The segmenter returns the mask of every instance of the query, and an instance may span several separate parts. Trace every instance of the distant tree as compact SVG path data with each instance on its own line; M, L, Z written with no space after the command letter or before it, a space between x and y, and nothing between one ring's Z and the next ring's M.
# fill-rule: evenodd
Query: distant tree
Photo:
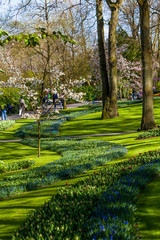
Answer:
M139 23L139 13L138 4L136 0L124 0L124 2L121 8L120 9L119 25L120 26L127 30L128 32L130 32L131 37L134 39L140 40L139 31L140 24ZM128 29L129 27L130 31L128 31Z
M132 62L135 61L139 61L141 58L141 49L140 42L136 39L129 35L123 28L119 27L117 31L116 32L117 47L120 47L125 45L125 48L122 54L127 60Z

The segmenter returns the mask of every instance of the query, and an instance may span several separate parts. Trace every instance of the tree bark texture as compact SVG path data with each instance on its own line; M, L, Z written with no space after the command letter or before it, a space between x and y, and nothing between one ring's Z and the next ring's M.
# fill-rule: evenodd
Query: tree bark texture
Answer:
M116 29L118 21L119 9L122 4L124 0L117 0L116 3L115 3L110 0L106 0L107 3L110 8L111 12L111 18L109 24L109 31L108 48L108 52L109 70L109 79L110 91L109 95L110 103L109 109L111 118L118 116L117 94L117 67L116 48Z
M38 156L40 159L40 147L41 149L40 144L41 140L40 133L40 120L38 120Z
M152 68L152 51L150 41L150 19L149 17L150 13L150 9L148 0L138 0L140 12L140 16L141 36L141 44L142 64L142 69L143 89L143 108L141 125L141 129L145 130L154 128L156 127L155 118L154 120L153 101L153 89Z
M67 109L67 105L66 100L64 100L63 109Z
M115 6L113 6L109 9L111 9L111 19L109 25L109 33L108 46L108 50L109 68L109 73L110 91L110 106L112 117L114 117L118 116L117 96L117 67L116 48L116 29L118 21L118 18L119 8Z
M96 0L96 10L97 24L98 42L99 55L100 67L100 71L102 82L102 101L103 105L102 114L102 119L110 118L109 111L110 100L109 97L109 82L107 70L106 63L105 47L104 34L104 30L103 11L103 4L102 0Z

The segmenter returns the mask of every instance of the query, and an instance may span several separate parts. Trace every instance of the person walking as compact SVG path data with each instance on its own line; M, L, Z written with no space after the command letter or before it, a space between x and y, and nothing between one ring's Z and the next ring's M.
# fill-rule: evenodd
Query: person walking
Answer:
M60 103L60 108L63 109L64 107L64 100L65 99L61 98Z
M19 116L22 116L23 112L24 114L25 106L25 102L23 98L23 96L21 96L21 99L19 101L20 105L19 106Z
M46 108L48 103L48 99L47 95L45 95L42 102L43 106L43 108Z
M7 120L7 107L6 109L5 105L2 104L1 107L1 116L2 120Z
M56 102L58 98L58 97L57 93L54 93L53 96L53 100L54 110L56 107Z
M134 88L132 92L133 100L135 100L135 92Z
M129 100L132 100L132 95L133 97L132 93L132 89L130 89L129 94Z
M13 114L12 113L13 106L9 104L7 104L7 108L9 116Z

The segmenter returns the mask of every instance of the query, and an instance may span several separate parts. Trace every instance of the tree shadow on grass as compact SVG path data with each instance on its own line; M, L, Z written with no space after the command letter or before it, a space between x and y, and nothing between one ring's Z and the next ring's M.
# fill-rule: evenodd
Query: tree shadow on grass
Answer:
M70 182L68 183L70 184L78 180L73 178L73 179L61 181L51 185L40 188L34 191L27 192L13 196L1 201L0 210L0 239L6 240L11 239L12 234L13 234L18 227L24 223L27 217L31 212L32 211L37 209L52 198L52 196L56 194L59 188L66 186L66 182Z
M137 203L137 211L136 216L138 220L138 225L140 233L140 237L143 239L148 240L155 239L159 240L160 238L160 193L160 176L157 176L146 188L142 194L141 194Z
M22 159L25 155L25 158L31 158L29 157L37 154L35 153L39 151L35 148L26 146L21 144L22 143L17 142L13 142L7 143L9 142L5 142L2 144L1 142L0 149L0 159L3 161L9 160L14 161L12 160L16 161Z

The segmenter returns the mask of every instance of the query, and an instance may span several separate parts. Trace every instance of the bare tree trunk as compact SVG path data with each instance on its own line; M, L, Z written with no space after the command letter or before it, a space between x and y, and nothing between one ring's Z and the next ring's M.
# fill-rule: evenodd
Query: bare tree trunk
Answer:
M119 10L123 13L122 18L121 20L120 18L121 23L123 23L124 19L127 20L128 23L131 31L132 32L132 36L134 39L138 39L138 41L140 40L139 33L139 20L138 23L136 17L135 13L136 15L136 10L138 6L137 1L135 0L129 0L125 1L121 9Z
M102 82L102 100L103 104L102 115L102 119L104 119L109 118L109 114L108 110L109 106L109 83L107 70L106 65L105 46L104 35L104 31L103 12L103 5L102 0L96 0L96 9L97 23L98 41L99 54L100 66L100 70Z
M117 67L116 48L116 29L118 21L118 17L119 9L118 7L111 7L111 19L109 25L109 41L108 45L109 69L109 73L110 91L110 115L111 117L115 117L118 116L117 96Z
M63 109L67 109L66 99L65 101L64 99Z
M139 4L140 14L141 37L141 44L142 64L142 68L143 88L143 109L141 125L141 129L145 130L155 128L156 124L154 119L153 102L153 90L152 69L152 54L150 40L150 20L149 16L150 12L149 1L147 0L137 0Z
M46 38L47 42L47 71L49 80L50 90L50 96L51 94L52 82L51 78L51 74L50 72L51 68L50 64L51 56L50 41L48 37ZM48 0L45 0L45 17L47 29L47 32L50 32L49 21L48 5Z
M158 42L158 46L157 59L160 67L160 14L158 17L158 34L157 38ZM158 69L158 82L160 79L160 69Z
M40 118L38 121L38 156L40 159L40 147L41 149L40 144L41 139L40 134Z

